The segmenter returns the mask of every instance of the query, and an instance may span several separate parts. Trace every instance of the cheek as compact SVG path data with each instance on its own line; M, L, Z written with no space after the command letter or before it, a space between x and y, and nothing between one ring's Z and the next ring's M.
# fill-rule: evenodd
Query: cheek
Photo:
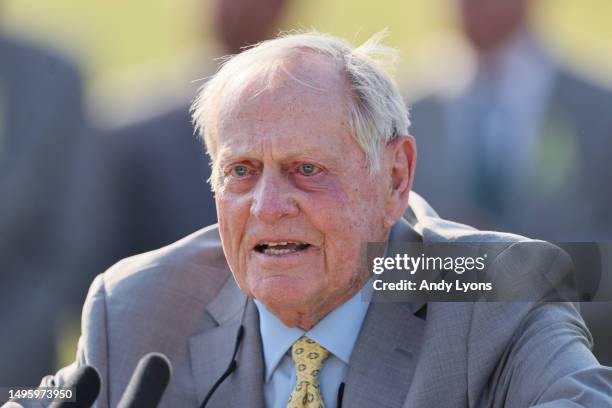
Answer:
M355 233L363 237L370 236L372 232L372 227L380 222L381 226L384 213L384 202L380 189L380 185L372 182L364 182L360 184L352 187L351 196L351 202L349 206L351 209L349 216L350 222L349 226Z
M243 229L250 210L250 204L244 197L226 192L220 192L215 194L215 198L216 208L220 225L223 229L231 231L233 234L237 230Z
M376 183L369 177L363 175L352 180L347 180L320 194L307 194L302 202L306 203L304 210L307 216L317 229L323 233L327 238L341 239L345 237L358 241L371 240L378 237L378 227L383 225L384 213L384 202L381 191L380 183ZM367 179L362 182L357 181Z
M244 200L238 199L226 193L216 193L215 199L217 210L220 233L224 251L227 260L231 268L234 273L238 272L243 269L244 263L244 254L241 254L241 244L244 234L249 212L249 206Z
M365 193L366 189L350 187L349 194L343 194L342 199L337 197L317 200L313 202L312 216L309 217L315 228L323 233L325 245L325 262L329 271L338 271L334 277L338 282L343 283L350 277L354 277L362 261L361 256L364 243L373 240L378 236L375 226L382 223L382 218L376 215L380 212L371 207L377 207L378 203L372 203L371 198Z

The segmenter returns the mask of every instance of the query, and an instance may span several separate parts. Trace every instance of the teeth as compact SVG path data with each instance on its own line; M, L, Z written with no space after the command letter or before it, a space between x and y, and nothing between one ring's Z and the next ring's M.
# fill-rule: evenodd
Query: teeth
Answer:
M288 244L288 242L276 242L274 243L267 243L267 244L269 247L280 246L282 245L283 246Z
M297 252L295 249L275 249L269 248L264 251L265 254L274 255L281 255Z
M305 249L310 245L302 242L291 241L271 242L263 241L254 248L259 252L270 255L283 255L293 253Z
M263 242L263 245L267 245L269 247L280 246L284 246L290 244L294 244L299 245L303 243L292 241L284 241L282 242Z

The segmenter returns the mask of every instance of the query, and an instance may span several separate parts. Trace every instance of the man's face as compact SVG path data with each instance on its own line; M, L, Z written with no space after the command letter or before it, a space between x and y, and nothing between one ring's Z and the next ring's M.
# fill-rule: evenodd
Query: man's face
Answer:
M300 81L284 76L274 79L272 87L255 97L249 91L231 106L221 106L217 136L219 148L214 163L217 176L213 181L222 242L225 255L236 280L243 291L261 301L287 324L298 314L319 311L323 314L349 298L365 281L361 256L362 244L367 241L385 241L387 229L383 226L385 187L390 181L370 176L364 153L351 135L347 119L347 92L345 79L335 66L322 57L311 55L307 64L305 58L298 58L289 69Z

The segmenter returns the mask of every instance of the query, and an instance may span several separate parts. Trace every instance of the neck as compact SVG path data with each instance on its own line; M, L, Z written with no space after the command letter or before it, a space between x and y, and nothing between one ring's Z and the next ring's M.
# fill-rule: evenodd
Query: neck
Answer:
M267 305L265 306L288 327L296 327L306 331L311 330L315 325L336 308L350 299L362 288L369 278L369 276L358 281L339 296L332 300L326 299L324 303L307 307L296 309L284 307L271 307Z

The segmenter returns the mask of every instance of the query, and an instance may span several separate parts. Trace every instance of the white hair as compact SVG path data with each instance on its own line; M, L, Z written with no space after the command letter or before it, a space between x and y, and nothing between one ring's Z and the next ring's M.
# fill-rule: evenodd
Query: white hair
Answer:
M364 151L372 172L380 169L380 155L382 146L400 135L407 135L410 124L408 111L397 86L385 69L386 63L395 61L398 53L395 49L382 45L381 40L386 36L384 32L376 34L359 47L353 47L345 40L329 35L317 32L283 34L274 39L262 42L234 56L228 57L217 72L200 90L191 108L193 121L197 132L203 139L208 153L214 163L217 151L217 123L221 104L238 100L247 87L257 78L263 78L264 88L260 90L254 96L265 90L270 84L279 68L291 77L282 64L299 52L306 50L326 56L338 63L345 73L350 93L348 102L349 124L351 132L356 141Z

